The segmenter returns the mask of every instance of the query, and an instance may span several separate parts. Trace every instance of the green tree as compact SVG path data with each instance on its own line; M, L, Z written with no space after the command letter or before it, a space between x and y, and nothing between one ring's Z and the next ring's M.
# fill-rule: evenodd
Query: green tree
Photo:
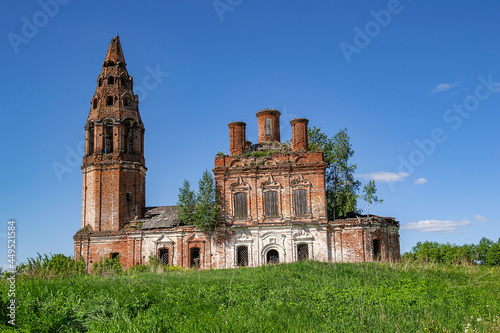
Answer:
M327 215L328 219L332 220L343 217L350 212L356 211L358 194L361 183L354 179L354 173L357 167L357 164L349 164L349 159L353 156L354 152L350 143L347 129L340 130L333 138L329 138L326 134L322 133L320 128L313 127L308 130L309 142L309 150L322 149L324 156L324 160L327 164L325 180L326 184L326 193Z
M194 211L196 203L195 194L194 190L190 190L190 183L186 180L184 180L183 185L179 190L177 206L178 210L178 217L181 222L185 224L192 224L194 221Z
M370 206L378 204L383 202L383 200L378 198L376 195L377 189L376 190L375 180L371 179L363 188L363 194L361 198L368 204L367 212L367 216L369 219L369 216Z
M196 198L196 203L194 211L194 224L200 229L206 231L211 231L217 226L220 214L216 192L215 183L211 173L207 170L205 170L199 182L199 189Z
M487 265L496 266L500 265L500 237L499 239L496 243L492 243L487 252L487 255L485 263Z
M494 243L494 242L489 239L485 237L483 237L480 241L478 245L476 245L476 259L478 263L483 265L486 264L487 255L490 248Z

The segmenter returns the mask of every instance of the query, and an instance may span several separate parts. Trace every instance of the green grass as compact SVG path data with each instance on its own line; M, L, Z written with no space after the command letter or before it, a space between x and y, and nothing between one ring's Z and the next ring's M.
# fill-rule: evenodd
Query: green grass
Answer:
M500 328L500 269L478 266L456 266L404 264L331 264L308 261L281 265L223 270L197 271L168 271L164 273L146 273L126 274L109 277L85 275L54 279L17 278L16 286L17 308L16 312L17 330L27 332L358 332L464 332L467 325L479 332L498 332ZM0 331L6 323L7 281L1 280L2 301Z

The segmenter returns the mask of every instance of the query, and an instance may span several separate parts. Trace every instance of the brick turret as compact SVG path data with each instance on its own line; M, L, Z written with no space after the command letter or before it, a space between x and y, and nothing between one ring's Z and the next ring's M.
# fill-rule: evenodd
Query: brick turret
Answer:
M258 120L258 143L269 142L280 142L280 128L279 119L281 114L278 110L272 109L264 109L256 113Z
M246 144L246 123L242 122L232 122L228 124L229 128L230 144L230 155L239 155L243 154Z
M307 126L308 124L308 120L304 118L295 118L290 121L292 128L292 132L291 147L293 151L308 151L308 130Z
M128 74L119 38L115 36L109 46L103 66L97 80L97 87L91 102L90 110L85 127L86 138L85 153L82 166L83 180L82 227L89 226L95 231L112 230L119 230L131 219L142 214L142 209L145 205L145 178L146 170L144 156L144 126L141 119L138 107L138 96L133 94L133 78Z

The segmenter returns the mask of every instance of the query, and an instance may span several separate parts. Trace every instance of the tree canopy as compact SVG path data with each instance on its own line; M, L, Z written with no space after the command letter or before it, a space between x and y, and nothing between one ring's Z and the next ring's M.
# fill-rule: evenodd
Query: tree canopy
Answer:
M354 152L350 143L350 138L346 129L340 130L333 138L329 138L320 128L313 127L308 129L309 143L309 150L322 149L324 156L324 160L327 164L325 180L326 184L326 193L327 215L328 219L332 220L346 216L349 212L356 212L357 208L358 191L362 183L354 179L354 175L357 165L349 163L349 159L353 156Z

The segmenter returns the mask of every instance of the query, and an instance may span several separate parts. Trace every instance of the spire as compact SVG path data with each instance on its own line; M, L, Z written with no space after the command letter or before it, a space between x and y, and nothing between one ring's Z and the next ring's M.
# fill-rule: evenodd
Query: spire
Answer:
M142 126L142 123L138 107L139 101L133 90L133 79L128 73L119 37L117 34L111 41L100 73L97 79L97 86L94 95L91 100L91 106L88 118L88 121L99 119L111 118L118 120L132 119Z
M106 56L103 66L112 66L116 64L123 63L123 65L126 65L121 46L119 35L117 35L111 40Z

